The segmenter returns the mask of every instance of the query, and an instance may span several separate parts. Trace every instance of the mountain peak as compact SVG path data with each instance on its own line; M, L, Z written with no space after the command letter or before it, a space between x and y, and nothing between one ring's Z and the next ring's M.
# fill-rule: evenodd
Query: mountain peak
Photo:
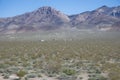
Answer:
M105 10L110 8L109 7L105 5L103 5L103 6L98 8L98 10L101 9Z
M108 8L108 6L104 5L101 7L99 8Z
M98 8L99 9L96 9L97 12L102 13L108 11L110 8L108 6L104 5L103 6Z
M59 12L57 10L49 6L45 6L41 7L36 11L40 12L44 12L45 15L45 13L49 14L55 12Z
M68 16L61 12L57 10L56 9L49 6L42 6L44 7L40 7L37 11L36 9L35 14L42 15L42 17L46 18L49 17L49 18L52 17L51 20L55 18L58 20L58 19L62 19L61 20L66 22L67 21L68 23L69 19Z
M37 10L42 10L40 9L45 10L55 10L55 9L49 6L44 6L42 7L41 7Z

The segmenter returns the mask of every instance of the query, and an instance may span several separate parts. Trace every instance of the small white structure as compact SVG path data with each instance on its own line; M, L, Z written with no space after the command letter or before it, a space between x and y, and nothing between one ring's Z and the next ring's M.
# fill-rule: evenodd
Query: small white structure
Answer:
M106 28L102 28L99 30L103 31L107 31L111 29L110 27Z
M44 42L46 40L41 40L39 41Z

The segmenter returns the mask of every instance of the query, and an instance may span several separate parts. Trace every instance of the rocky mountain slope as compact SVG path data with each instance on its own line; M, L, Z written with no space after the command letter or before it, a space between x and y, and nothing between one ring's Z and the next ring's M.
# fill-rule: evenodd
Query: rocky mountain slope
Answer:
M87 11L79 14L73 15L69 15L69 16L53 8L46 6L44 7L42 7L32 12L27 13L13 17L5 18L0 18L0 32L10 33L23 32L29 31L44 30L52 30L64 28L68 27L72 28L74 27L80 29L99 29L106 28L111 30L112 29L117 30L115 29L120 30L120 25L118 24L120 21L120 6L116 7L111 7L103 6L95 10L91 11Z
M69 22L69 17L66 15L62 13L61 12L54 9L50 7L43 7L39 8L39 9L32 12L27 13L17 16L4 19L0 19L0 31L4 32L8 32L7 31L11 33L18 32L32 31L41 30L48 30L59 29L57 28L64 26L62 25L68 22Z
M70 25L80 28L102 28L100 27L104 28L102 27L106 28L104 27L109 27L115 23L120 21L120 6L118 7L112 7L112 8L105 6L103 6L97 9L92 11L88 11L80 14L69 16L71 19L70 23L72 24Z

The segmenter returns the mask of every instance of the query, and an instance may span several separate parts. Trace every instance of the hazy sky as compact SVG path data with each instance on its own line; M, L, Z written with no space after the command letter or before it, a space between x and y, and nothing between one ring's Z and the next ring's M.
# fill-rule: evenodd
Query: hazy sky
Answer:
M93 10L104 5L106 5L110 7L115 6L120 6L120 0L0 0L0 17L9 17L14 16L25 13L26 12L30 12L39 8L40 7L45 6L49 6L53 7L58 10L64 12L66 14L71 15L69 14L74 14L81 13L81 12Z

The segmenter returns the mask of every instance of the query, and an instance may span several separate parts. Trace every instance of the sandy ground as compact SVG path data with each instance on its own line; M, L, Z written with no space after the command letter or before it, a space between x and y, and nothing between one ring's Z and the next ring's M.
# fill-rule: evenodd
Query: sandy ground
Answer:
M43 75L43 73L41 78L32 78L28 80L59 80L54 77L49 77L45 75Z
M78 76L77 80L80 80L80 77L84 78L81 80L88 80L88 78L89 78L87 73L82 73Z
M46 75L42 75L42 77L41 78L35 77L37 78L29 78L29 80L59 80L54 77L47 77ZM4 79L3 76L0 75L0 80L12 80L10 79Z

